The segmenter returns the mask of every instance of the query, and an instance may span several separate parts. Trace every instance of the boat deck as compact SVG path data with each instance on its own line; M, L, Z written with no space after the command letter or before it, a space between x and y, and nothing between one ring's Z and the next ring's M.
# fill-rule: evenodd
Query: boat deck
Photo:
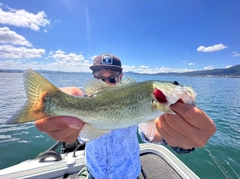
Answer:
M57 161L47 160L44 162L40 162L37 159L33 160L29 160L8 168L0 170L0 179L19 178L32 178L36 179L53 178L71 178L69 179L76 178L77 174L85 165L84 151L77 151L76 156L77 157L73 157L72 153L62 154L62 161ZM193 172L172 153L165 147L160 145L152 144L140 144L140 150L142 170L140 177L142 179L148 178L149 179L164 179L168 178L181 179L179 178L188 179L200 179Z

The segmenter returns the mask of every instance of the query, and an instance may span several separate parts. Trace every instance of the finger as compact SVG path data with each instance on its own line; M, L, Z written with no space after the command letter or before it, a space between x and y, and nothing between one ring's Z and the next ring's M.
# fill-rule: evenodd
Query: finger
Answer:
M65 93L70 94L68 95L79 96L83 96L83 92L78 88L76 87L64 87L59 89Z
M197 137L201 137L197 135L200 133L200 130L196 127L189 123L180 116L177 114L178 115L168 114L167 113L163 115L163 116L165 120L163 120L163 125L164 125L171 128L172 130L169 132L175 131L180 134L186 138L190 138L193 134Z
M80 131L77 131L70 136L64 139L64 143L65 142L69 144L75 142L76 140L79 136Z
M201 130L195 127L188 123L179 116L175 115L167 114L161 116L160 121L164 129L166 130L170 137L170 144L173 145L184 148L199 147L203 147L206 143L209 138L214 132L214 127L210 126L211 127L204 128Z
M66 128L72 128L81 129L83 124L84 123L80 120L76 118L63 116L59 116L57 117L42 119L35 121L35 125L39 131L43 132L47 132L54 131Z
M192 147L192 145L186 137L171 127L168 123L168 118L167 120L163 114L159 119L160 120L161 126L159 130L159 132L162 136L167 142L170 146L177 147L181 147L185 149ZM157 127L158 129L158 126Z
M197 131L200 132L197 137L199 137L203 139L202 142L205 142L211 136L216 132L216 127L213 121L205 112L198 108L197 107L181 103L177 103L171 106L171 108L178 114L187 122L196 128L200 129ZM203 143L202 144L198 142L198 145L202 145ZM200 135L202 136L199 136Z
M179 102L175 103L177 104L171 105L171 109L179 115L187 122L192 125L200 129L204 127L206 124L207 123L208 125L211 120L203 111L198 108L197 107L186 104L184 104Z
M49 135L54 139L56 140L60 140L64 142L71 143L73 142L78 138L80 130L68 128L65 129L53 131L46 133Z
M155 132L159 135L158 136L157 140L154 136L153 142L157 142L160 141L159 138L160 135L161 137L161 141L163 137L164 139L169 138L170 138L170 136L167 132L163 127L161 124L161 119L160 121L161 115L158 120L159 121L156 121L157 126L156 124L156 130L158 132Z

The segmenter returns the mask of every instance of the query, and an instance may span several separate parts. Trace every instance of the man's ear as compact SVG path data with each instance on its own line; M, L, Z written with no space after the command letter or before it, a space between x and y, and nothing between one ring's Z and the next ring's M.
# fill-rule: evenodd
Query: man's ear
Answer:
M122 80L123 74L122 72L119 76L120 80Z

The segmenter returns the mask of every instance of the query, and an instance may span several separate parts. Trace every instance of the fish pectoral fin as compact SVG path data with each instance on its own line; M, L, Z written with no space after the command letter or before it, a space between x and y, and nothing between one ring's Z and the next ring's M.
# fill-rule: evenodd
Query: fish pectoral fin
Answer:
M142 123L141 122L138 126L139 132L140 132L144 133L145 137L148 137L146 138L150 141L152 141L154 137L156 132L156 128L155 119L153 120Z
M97 129L92 127L91 125L87 124L85 124L81 130L80 133L80 137L83 141L88 142L93 140L111 131L101 130Z

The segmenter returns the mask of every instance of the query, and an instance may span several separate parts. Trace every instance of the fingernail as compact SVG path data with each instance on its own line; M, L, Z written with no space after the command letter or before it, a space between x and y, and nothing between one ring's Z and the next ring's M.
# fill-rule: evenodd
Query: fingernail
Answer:
M71 124L67 126L70 128L77 129L81 129L75 124Z

